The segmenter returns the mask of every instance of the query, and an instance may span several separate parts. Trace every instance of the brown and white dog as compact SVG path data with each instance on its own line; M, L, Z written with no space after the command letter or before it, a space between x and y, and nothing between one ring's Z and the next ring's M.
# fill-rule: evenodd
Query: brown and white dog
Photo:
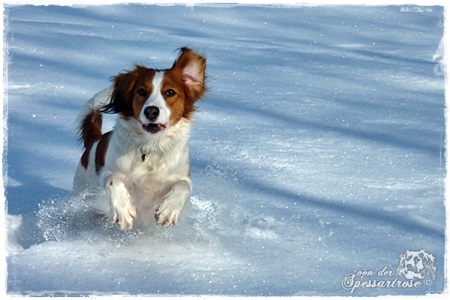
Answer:
M206 91L205 77L206 59L189 48L182 48L178 57L170 69L162 70L148 68L138 65L131 71L121 73L111 79L114 85L96 95L85 104L78 116L76 121L85 150L81 158L74 180L74 191L78 194L85 192L93 193L104 203L103 212L108 214L124 230L131 229L137 219L156 219L156 223L165 226L172 226L177 223L179 215L190 196L192 189L188 148L188 142L191 126L191 118L195 108L195 102L201 98ZM113 130L102 134L102 116L105 112L119 114Z

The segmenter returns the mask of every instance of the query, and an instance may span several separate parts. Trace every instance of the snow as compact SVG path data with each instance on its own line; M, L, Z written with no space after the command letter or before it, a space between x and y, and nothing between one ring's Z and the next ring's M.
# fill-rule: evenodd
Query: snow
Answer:
M357 296L442 294L445 289L445 233L446 217L444 201L445 155L445 91L443 71L443 6L246 6L242 5L162 6L137 4L101 6L5 6L5 53L7 57L6 105L7 125L5 160L7 255L7 295L60 296L100 295L238 295L255 296L328 295ZM177 47L189 46L207 55L209 94L200 102L190 143L194 192L180 225L170 230L154 226L122 232L96 213L85 198L72 196L72 180L82 149L77 143L73 120L87 99L109 85L109 77L138 63L157 68L171 67ZM436 277L416 288L357 288L352 294L341 285L347 274L358 274L360 280L403 279L377 275L384 267L395 272L402 253L424 249L435 257ZM114 125L114 116L108 116L104 128ZM363 277L357 271L373 271L376 275Z

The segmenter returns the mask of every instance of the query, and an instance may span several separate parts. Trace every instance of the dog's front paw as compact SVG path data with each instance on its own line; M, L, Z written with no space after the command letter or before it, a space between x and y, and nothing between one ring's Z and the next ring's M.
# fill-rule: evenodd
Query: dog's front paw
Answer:
M131 196L126 188L125 183L126 175L122 173L118 172L111 175L105 179L105 185L106 191L109 196L114 214L113 220L114 224L119 224L122 230L128 230L132 228L137 215L136 207L133 204Z
M173 226L177 224L180 213L182 211L184 204L189 198L190 194L191 186L190 180L181 180L172 186L170 191L164 198L162 202L155 212L155 217L157 224L161 224L162 226L167 227Z
M157 224L160 224L165 227L169 227L174 226L177 224L179 215L181 211L182 207L183 206L176 203L170 203L172 202L166 200L157 208L155 213L155 217Z
M125 206L119 209L116 208L114 214L113 222L114 224L118 224L122 230L128 230L132 229L135 218L136 220L137 212L135 206L134 206L130 204L126 204Z

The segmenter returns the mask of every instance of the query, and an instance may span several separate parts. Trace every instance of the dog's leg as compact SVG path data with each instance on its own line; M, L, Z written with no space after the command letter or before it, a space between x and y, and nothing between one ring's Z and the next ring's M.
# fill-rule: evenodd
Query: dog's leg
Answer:
M162 225L166 227L176 225L180 213L183 208L185 203L187 199L189 199L192 188L192 184L190 180L186 179L187 180L181 180L174 184L167 195L164 197L163 201L156 211L155 216L157 223Z
M110 197L111 203L114 213L113 222L120 224L121 230L128 230L132 228L135 219L137 214L135 206L132 203L131 197L124 183L125 175L121 173L115 173L106 178L106 190Z

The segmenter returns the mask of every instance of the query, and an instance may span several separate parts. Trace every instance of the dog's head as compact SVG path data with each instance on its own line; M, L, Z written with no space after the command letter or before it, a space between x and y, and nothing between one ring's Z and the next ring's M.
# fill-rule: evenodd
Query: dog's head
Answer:
M110 104L104 107L102 111L117 113L126 120L134 118L142 131L151 135L156 135L175 125L183 118L189 120L195 109L195 102L203 96L207 89L205 83L206 59L189 48L182 48L178 57L171 68L164 70L152 69L136 64L134 70L122 73L112 78L114 86Z

